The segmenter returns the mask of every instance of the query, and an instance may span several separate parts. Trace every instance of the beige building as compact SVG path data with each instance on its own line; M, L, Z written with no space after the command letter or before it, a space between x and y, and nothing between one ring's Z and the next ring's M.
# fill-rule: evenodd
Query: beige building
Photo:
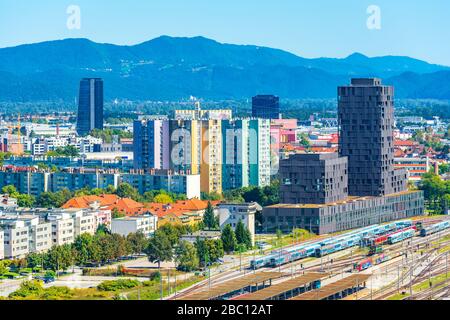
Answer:
M60 212L52 213L48 215L47 220L51 223L52 229L52 237L53 245L59 245L70 244L74 242L75 236L74 237L75 231L75 225L74 220L71 214L67 212L62 211Z
M2 227L4 235L4 258L12 259L25 257L29 252L29 228L25 224L25 222L16 219L12 219L8 217L2 217L0 224Z
M235 229L239 221L243 221L242 222L246 228L247 227L250 232L252 240L252 245L256 244L255 243L255 215L258 211L262 211L262 207L256 202L250 203L224 203L218 204L218 212L219 216L220 228L223 229L227 225L231 225L232 228Z

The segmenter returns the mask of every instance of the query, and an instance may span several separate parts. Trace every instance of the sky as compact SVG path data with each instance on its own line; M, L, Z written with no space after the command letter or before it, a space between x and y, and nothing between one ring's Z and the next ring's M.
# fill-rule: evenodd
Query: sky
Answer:
M68 38L87 38L97 42L130 45L140 43L162 35L187 37L203 36L225 43L258 45L282 49L307 58L324 57L344 57L354 52L359 52L369 56L396 55L405 55L437 64L450 65L450 1L446 0L316 0L312 1L296 0L69 0L0 0L0 48L44 41ZM74 17L66 11L72 4L80 9L80 28L67 28L67 19ZM375 5L379 10L379 15L374 16L374 11L367 12L369 6ZM367 19L372 22L368 28Z

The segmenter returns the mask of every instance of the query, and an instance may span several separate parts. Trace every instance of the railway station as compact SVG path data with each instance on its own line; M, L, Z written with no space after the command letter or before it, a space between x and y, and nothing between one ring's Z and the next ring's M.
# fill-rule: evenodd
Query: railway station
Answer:
M271 286L264 289L237 297L232 300L287 300L300 294L316 289L320 288L322 278L323 279L329 275L326 273L311 272L313 273L308 273Z
M343 279L325 286L317 290L310 291L292 298L291 300L337 300L342 299L363 289L366 287L366 282L370 275L362 274L356 274Z
M206 290L180 298L180 300L223 300L232 298L236 296L255 292L266 288L272 286L272 280L279 278L286 274L278 272L262 272L254 274L250 274L243 277L225 282L214 286Z

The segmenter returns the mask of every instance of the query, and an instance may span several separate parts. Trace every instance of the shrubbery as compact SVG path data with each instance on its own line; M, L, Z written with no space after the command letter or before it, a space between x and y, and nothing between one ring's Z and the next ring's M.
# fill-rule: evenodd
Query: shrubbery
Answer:
M130 279L121 279L117 280L105 281L98 285L97 288L98 290L103 291L115 291L134 288L140 285L140 282L136 280Z

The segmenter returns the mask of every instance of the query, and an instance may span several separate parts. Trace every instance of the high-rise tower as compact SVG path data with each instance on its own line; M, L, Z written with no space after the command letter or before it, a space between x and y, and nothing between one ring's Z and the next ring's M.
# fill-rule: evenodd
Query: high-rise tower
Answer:
M394 87L382 85L381 79L373 78L351 79L351 85L338 88L339 147L340 156L348 157L348 191L351 196L381 196L406 190L406 170L394 170L394 140L393 136L394 122Z
M80 82L77 123L77 131L79 135L85 135L94 129L103 129L103 106L104 102L103 93L103 80L99 78L83 78Z

